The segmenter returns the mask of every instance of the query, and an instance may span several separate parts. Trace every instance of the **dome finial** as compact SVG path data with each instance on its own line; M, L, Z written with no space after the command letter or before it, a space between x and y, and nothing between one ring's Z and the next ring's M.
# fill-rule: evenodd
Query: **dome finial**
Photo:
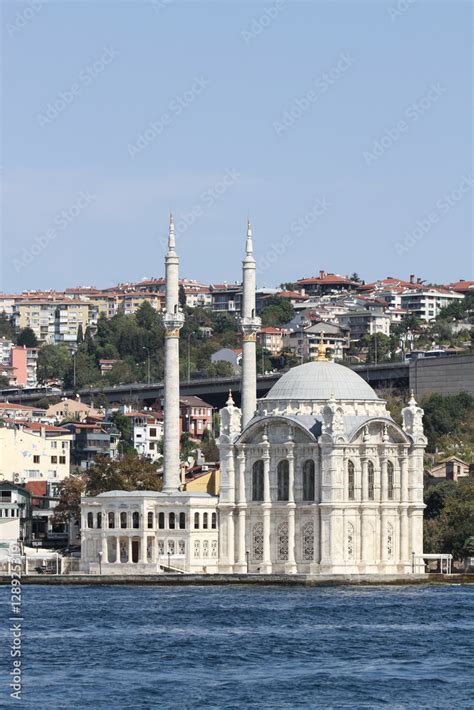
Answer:
M317 361L328 361L328 359L326 355L326 350L328 346L324 344L324 340L323 339L324 335L324 331L321 331L320 337L320 341L318 347L318 354L316 360Z

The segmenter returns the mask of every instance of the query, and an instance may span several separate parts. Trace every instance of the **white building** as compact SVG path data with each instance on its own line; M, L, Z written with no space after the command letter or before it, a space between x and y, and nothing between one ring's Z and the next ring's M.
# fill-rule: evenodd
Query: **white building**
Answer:
M428 288L417 290L408 290L401 295L401 306L414 315L422 320L429 322L435 320L442 309L454 302L463 300L465 295L444 289Z
M174 228L171 221L166 267L167 304L164 316L165 336L164 469L162 493L147 491L114 491L82 500L82 569L89 572L133 573L158 572L168 568L192 572L312 574L402 574L423 570L423 454L426 443L422 422L423 412L412 397L404 411L402 428L392 418L386 404L360 376L348 368L327 360L322 342L317 361L298 366L283 375L264 399L256 401L256 336L261 322L255 315L255 265L251 228L248 224L242 295L242 411L235 406L231 394L221 414L220 454L221 480L219 496L182 492L179 471L179 331L184 321L178 307L178 259L175 251Z
M146 457L153 461L157 460L161 457L160 446L161 440L163 439L164 429L163 421L150 412L128 412L124 415L131 419L132 425L133 446L139 455Z

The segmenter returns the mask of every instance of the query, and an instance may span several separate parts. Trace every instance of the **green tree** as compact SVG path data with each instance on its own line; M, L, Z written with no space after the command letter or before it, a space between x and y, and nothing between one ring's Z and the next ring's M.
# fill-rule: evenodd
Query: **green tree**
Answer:
M17 344L20 346L24 346L28 348L33 348L37 347L38 343L37 338L33 330L29 327L26 327L20 331L17 338Z
M206 460L214 462L219 461L219 450L217 446L216 442L212 435L210 431L206 429L203 433L201 445L201 450Z
M0 376L0 389L6 389L10 387L10 381L8 377L1 375Z
M391 342L390 337L382 333L375 333L377 334L363 336L362 342L368 347L367 362L369 363L381 363L391 359Z
M14 341L14 329L10 320L5 312L1 312L0 315L0 337L5 338L11 341Z
M81 322L78 327L76 342L79 344L83 342L84 340L83 328Z
M294 317L294 310L292 304L286 299L276 296L274 296L268 300L261 312L262 326L278 326L289 322Z
M179 304L180 308L184 309L186 306L187 300L185 290L183 284L180 284L179 288L179 292L178 296L179 300Z
M426 504L424 529L425 535L425 549L429 552L452 554L455 560L462 560L466 552L466 544L472 536L474 529L474 479L468 478L457 483L447 482L428 489L425 494L425 500Z
M37 365L37 377L40 382L55 378L62 380L71 365L71 357L66 346L62 345L52 345L48 344L43 346L39 351Z

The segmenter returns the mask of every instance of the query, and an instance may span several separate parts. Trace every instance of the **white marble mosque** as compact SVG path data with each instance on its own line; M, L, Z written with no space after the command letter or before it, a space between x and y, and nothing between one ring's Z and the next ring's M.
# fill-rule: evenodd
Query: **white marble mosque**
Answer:
M386 404L360 376L347 367L327 360L323 343L316 361L297 366L285 373L263 399L256 400L256 336L261 322L255 312L256 269L250 223L247 230L246 253L243 262L243 298L241 322L243 350L242 385L242 411L235 406L231 395L221 413L220 451L221 481L219 497L181 491L179 467L179 332L184 320L178 304L178 260L171 218L166 261L167 294L165 316L165 426L163 491L114 491L82 499L82 569L89 573L150 574L170 569L188 572L332 575L343 574L400 574L423 571L423 455L426 444L422 422L423 412L412 397L404 410L401 428L392 418Z

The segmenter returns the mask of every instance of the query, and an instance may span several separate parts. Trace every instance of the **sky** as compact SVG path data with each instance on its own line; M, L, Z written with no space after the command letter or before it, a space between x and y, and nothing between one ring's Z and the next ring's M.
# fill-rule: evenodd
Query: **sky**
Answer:
M252 220L259 286L271 286L320 273L358 274L367 281L390 275L406 279L411 273L435 283L474 278L472 222L473 167L472 162L472 3L410 0L373 1L253 0L188 0L9 2L2 3L2 55L1 160L2 202L0 291L13 293L28 289L56 289L84 285L103 287L162 275L169 211L175 215L182 276L207 283L239 280L248 216Z

